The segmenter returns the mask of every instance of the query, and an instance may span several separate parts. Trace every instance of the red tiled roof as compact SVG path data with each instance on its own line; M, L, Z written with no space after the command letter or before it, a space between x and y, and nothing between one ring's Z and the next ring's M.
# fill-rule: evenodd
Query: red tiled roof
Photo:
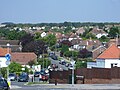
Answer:
M0 48L0 56L5 56L8 52L7 53L7 48ZM11 53L11 50L9 48L9 53Z
M26 53L20 52L22 53L17 52L15 53L11 53L11 59L12 63L13 61L21 64L24 65L28 64L28 62L33 61L37 59L37 55L34 53Z
M105 50L102 54L97 57L97 58L108 59L116 59L120 58L120 48L119 48L114 44L112 44L109 48Z
M7 55L7 49L3 48L0 48L0 56L5 56L6 53Z

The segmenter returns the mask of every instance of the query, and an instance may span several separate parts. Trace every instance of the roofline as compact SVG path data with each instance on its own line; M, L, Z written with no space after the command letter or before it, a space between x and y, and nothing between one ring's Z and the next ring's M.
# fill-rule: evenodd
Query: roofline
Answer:
M115 43L113 43L102 53L98 56L98 57L102 55L105 51L112 47L112 45ZM116 44L115 45L117 48Z
M106 50L107 49L103 46L100 46L98 47L91 52L93 52L102 47Z

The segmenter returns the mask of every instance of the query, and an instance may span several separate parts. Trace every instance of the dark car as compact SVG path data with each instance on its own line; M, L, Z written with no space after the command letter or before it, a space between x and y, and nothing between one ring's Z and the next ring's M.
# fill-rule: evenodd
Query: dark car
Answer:
M51 58L54 60L58 60L57 56L56 55L52 55Z
M8 77L11 81L13 81L17 80L17 75L14 73L10 73Z
M10 90L10 88L8 84L7 80L1 77L0 78L0 90Z
M29 78L28 74L21 74L18 78L18 82L28 82Z
M46 75L41 75L41 80L44 81L48 81L48 76Z
M34 77L39 77L40 73L40 72L37 71L34 73Z

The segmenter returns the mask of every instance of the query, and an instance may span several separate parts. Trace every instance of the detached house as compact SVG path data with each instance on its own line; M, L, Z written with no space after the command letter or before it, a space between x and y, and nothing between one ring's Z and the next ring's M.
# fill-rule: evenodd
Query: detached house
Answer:
M100 68L109 68L116 67L120 67L120 48L117 47L116 44L113 44L101 54L97 57L96 62L88 62L87 64L87 68L97 67Z
M93 28L92 31L89 32L93 34L98 38L101 38L103 36L107 36L109 34L107 33L102 29L97 28Z
M5 56L7 53L7 48L1 48L0 46L0 68L5 67L7 67L6 63L7 59L6 60Z
M16 62L22 65L29 65L27 64L31 61L35 61L35 63L37 59L37 55L33 52L28 52L30 53L26 52L14 52L16 53L11 53L12 58L11 56L11 62Z

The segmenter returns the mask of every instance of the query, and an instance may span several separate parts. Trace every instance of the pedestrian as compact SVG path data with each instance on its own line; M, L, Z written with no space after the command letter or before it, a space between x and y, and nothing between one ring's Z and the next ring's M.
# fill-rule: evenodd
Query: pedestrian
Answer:
M55 85L57 85L57 79L55 79Z

